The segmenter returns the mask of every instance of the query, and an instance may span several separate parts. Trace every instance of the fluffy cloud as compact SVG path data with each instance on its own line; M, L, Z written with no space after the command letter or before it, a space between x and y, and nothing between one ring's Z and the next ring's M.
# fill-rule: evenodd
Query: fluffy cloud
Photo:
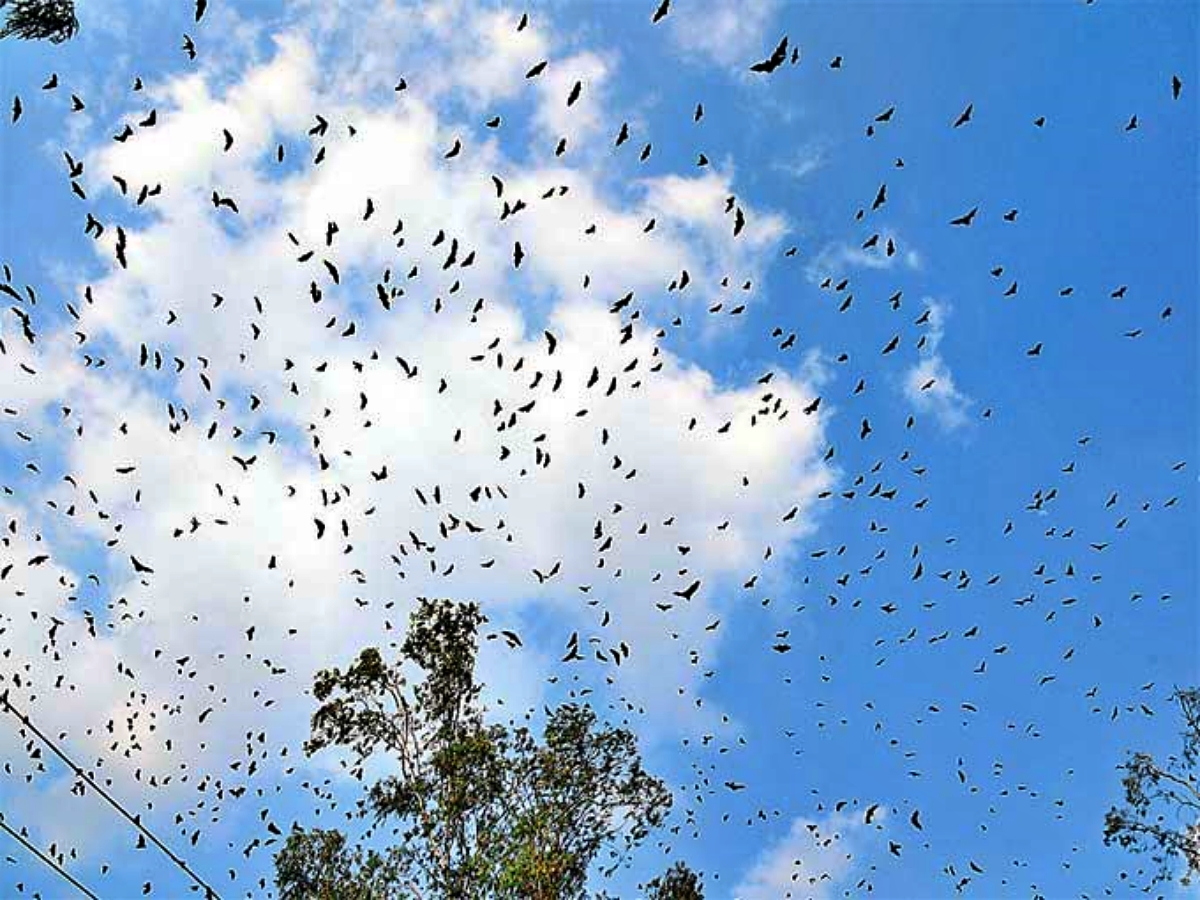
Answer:
M865 850L871 827L880 828L885 817L881 810L870 827L864 824L861 814L833 813L820 819L796 818L792 823L787 834L763 850L734 890L734 900L801 900L824 900L835 895L839 886L855 871L861 868L854 855Z
M778 37L767 34L779 5L778 0L673 0L669 20L674 38L683 50L703 56L724 66L735 67L747 66L758 58L755 54L765 55L775 44L767 45Z
M927 298L928 327L918 361L904 373L903 387L905 395L917 410L933 415L939 424L948 431L966 426L973 400L956 386L952 373L939 351L944 334L944 323L949 311L945 305Z
M845 242L832 242L825 245L813 257L806 266L805 273L810 282L818 283L829 277L838 279L849 270L860 269L881 271L890 270L900 263L912 271L921 267L920 253L911 249L900 249L906 247L901 238L893 231L885 229L876 233L877 241L873 247L855 246ZM896 253L889 255L884 250L890 240L898 248Z

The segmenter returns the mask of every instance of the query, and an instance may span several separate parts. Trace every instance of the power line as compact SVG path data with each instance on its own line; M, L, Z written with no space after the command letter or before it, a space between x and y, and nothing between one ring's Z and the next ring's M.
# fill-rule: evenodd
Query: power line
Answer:
M72 885L85 896L93 900L100 900L97 896L51 858L46 855L22 835L11 827L0 816L0 829L2 829L19 842L41 861L52 869L61 877Z
M179 868L204 890L206 900L223 900L216 891L188 867L186 863L171 850L140 822L140 817L131 814L93 779L87 772L77 765L50 739L37 728L26 715L19 711L10 701L7 690L0 694L0 703L43 742L57 757L69 767L76 776L82 779L147 838L153 843Z

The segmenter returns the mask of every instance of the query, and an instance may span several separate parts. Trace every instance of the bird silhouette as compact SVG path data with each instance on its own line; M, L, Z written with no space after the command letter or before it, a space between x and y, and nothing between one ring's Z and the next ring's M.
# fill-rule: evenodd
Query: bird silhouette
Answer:
M770 55L766 58L750 66L750 71L762 74L769 74L774 72L786 61L788 52L788 36L784 35Z

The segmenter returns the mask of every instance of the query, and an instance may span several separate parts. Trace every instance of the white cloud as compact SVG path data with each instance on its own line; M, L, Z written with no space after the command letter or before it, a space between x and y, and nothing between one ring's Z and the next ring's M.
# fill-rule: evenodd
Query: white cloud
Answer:
M919 351L919 360L904 374L903 387L905 395L917 410L933 415L939 424L947 430L955 430L967 424L969 411L974 401L959 389L954 380L953 374L939 352L944 333L944 323L949 311L945 304L926 298L926 308L928 312L928 326L924 336L925 344Z
M921 258L918 252L908 247L900 236L893 230L883 229L873 233L878 241L870 248L839 241L827 243L812 258L806 266L805 273L810 282L819 283L828 277L837 280L846 275L851 269L890 270L900 263L913 271L921 267ZM889 241L893 242L896 252L887 255L886 248Z
M610 65L601 55L588 51L559 60L554 60L544 73L535 80L540 98L535 118L548 140L555 142L561 137L567 137L569 150L582 144L597 133L605 122L602 102L603 86L610 72ZM568 106L576 84L580 85L578 99Z
M426 30L425 37L429 44L443 49L453 55L456 67L453 72L441 67L425 67L410 73L413 89L461 90L474 110L484 112L492 104L515 96L527 83L524 75L534 64L550 58L551 39L545 22L536 16L525 28L518 30L520 14L512 10L498 9L471 9L466 3L451 2L429 4L422 10L419 21ZM486 47L488 52L470 52L471 47Z
M885 817L882 810L875 818L872 826L864 825L861 813L833 813L818 819L799 817L794 819L787 834L773 844L765 848L740 881L733 894L735 900L824 900L839 893L837 889L857 869L855 854L863 851L867 829L879 828Z
M778 0L673 0L668 20L673 37L683 50L706 57L724 66L743 68L769 54L779 37L768 33L779 4Z
M827 150L823 144L813 143L800 148L788 157L775 162L772 167L777 171L793 179L802 180L825 166L828 160Z

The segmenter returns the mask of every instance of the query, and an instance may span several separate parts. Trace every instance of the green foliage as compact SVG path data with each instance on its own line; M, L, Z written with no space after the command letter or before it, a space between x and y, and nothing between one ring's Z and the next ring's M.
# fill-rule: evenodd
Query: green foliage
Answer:
M276 856L277 883L280 888L280 900L407 900L418 895L405 888L386 859L375 852L349 847L341 832L316 829L309 831L294 829L284 847Z
M1184 868L1179 875L1180 883L1186 887L1200 872L1200 781L1197 776L1197 764L1200 760L1200 688L1175 691L1174 698L1184 718L1182 751L1178 756L1170 755L1163 764L1146 753L1133 753L1123 766L1125 806L1111 808L1106 816L1104 838L1106 844L1116 844L1137 853L1147 853L1155 868L1149 879L1150 886L1173 880L1182 861Z
M702 885L699 876L685 864L677 862L662 875L652 880L647 886L647 900L704 900Z
M606 845L611 845L608 863L601 866L602 874L611 875L652 829L661 826L672 800L664 784L643 770L633 734L626 730L599 727L595 713L587 706L570 704L558 707L549 715L540 747L526 729L516 729L509 764L509 818L513 838L504 854L501 885L510 888L506 896L548 898L583 897L588 868Z
M587 706L568 704L549 711L540 740L527 728L486 723L475 671L479 626L485 621L477 605L421 599L412 615L398 662L390 665L376 648L363 650L350 668L323 670L314 678L314 696L320 705L312 719L306 754L337 748L348 755L350 775L363 781L367 760L379 756L391 762L394 772L367 786L359 809L372 823L366 838L387 826L398 839L382 853L350 847L342 833L295 829L276 859L276 880L283 900L324 900L332 883L348 885L335 896L366 900L414 897L427 900L580 900L593 864L603 876L613 873L668 813L672 799L666 786L643 769L635 738L628 730L608 727ZM421 677L409 682L405 667L421 671Z
M73 0L0 0L0 8L8 9L6 21L0 29L0 40L10 36L27 40L48 40L54 43L61 43L71 38L77 33L79 26L75 13Z

